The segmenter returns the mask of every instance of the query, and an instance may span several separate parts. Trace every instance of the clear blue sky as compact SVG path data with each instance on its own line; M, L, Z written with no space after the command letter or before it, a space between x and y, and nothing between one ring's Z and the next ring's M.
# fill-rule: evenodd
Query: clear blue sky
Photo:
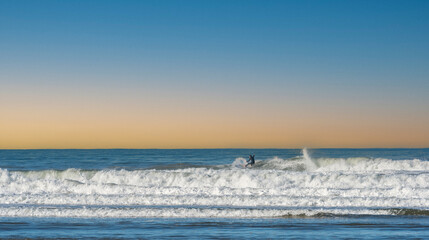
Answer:
M332 131L343 131L338 137L350 140L349 146L365 146L365 139L371 138L370 134L360 136L361 145L351 140L360 129L369 129L373 133L385 122L390 125L373 145L386 146L381 139L390 138L389 131L399 129L398 136L429 133L429 127L424 127L424 122L429 121L429 1L97 1L0 1L0 102L0 107L7 110L4 114L22 116L3 119L3 127L10 129L19 128L26 124L21 117L33 109L39 124L32 127L42 128L47 120L41 115L58 115L58 108L70 108L80 125L91 125L79 116L79 105L89 103L88 112L102 108L104 104L114 107L102 109L100 120L93 116L93 121L101 121L117 110L127 108L120 113L129 117L119 120L123 125L148 115L159 114L153 121L166 117L175 122L186 124L187 119L176 115L214 114L218 120L205 128L223 124L233 129L238 124L231 115L237 114L236 118L254 116L255 122L248 121L242 131L253 131L257 125L260 133L269 132L264 139L270 139L271 134L299 134L283 126L300 123L297 114L306 119L297 129L318 129L330 127ZM309 143L318 146L336 145L331 138L318 136L326 133L314 131L297 140L296 145ZM266 146L260 142L249 142L238 138L228 144L232 146ZM423 146L425 139L421 136L404 140L403 145ZM177 140L164 145L168 147L183 146L178 143L186 131L177 133ZM0 144L8 146L21 139L3 138ZM272 145L282 146L282 138L273 136ZM204 132L204 118L193 122ZM148 140L145 146L164 146L160 140L152 145ZM66 115L51 122L60 125ZM187 146L199 139L197 132ZM400 146L400 140L386 145ZM287 139L285 147L295 145ZM139 132L131 127L124 132ZM112 123L110 127L119 131L119 127ZM224 146L217 141L212 146ZM206 137L213 133L206 129ZM114 141L105 146L116 146ZM346 129L356 130L347 134ZM178 124L182 128L192 128ZM136 136L136 141L144 141ZM335 126L328 124L332 120ZM209 140L205 146L211 146Z

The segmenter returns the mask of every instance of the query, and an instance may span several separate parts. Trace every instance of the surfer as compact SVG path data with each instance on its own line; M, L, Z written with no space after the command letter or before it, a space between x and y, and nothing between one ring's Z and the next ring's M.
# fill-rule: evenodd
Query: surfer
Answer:
M251 166L253 166L255 163L255 155L249 155L249 159L247 160L247 164L244 166L246 167L250 165Z

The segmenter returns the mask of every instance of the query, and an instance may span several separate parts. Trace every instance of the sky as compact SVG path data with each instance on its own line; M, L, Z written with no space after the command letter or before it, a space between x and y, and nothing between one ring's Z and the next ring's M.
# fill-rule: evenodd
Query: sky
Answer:
M298 148L302 147L327 148L429 147L429 1L273 1L232 0L200 1L113 1L109 0L73 1L14 1L0 0L0 149L91 148Z

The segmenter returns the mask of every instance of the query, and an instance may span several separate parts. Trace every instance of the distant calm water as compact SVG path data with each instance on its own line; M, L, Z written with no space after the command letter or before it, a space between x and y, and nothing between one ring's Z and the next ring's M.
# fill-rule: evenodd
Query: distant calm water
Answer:
M333 238L402 239L429 238L429 149L314 149L225 149L195 150L143 150L113 149L109 150L0 150L0 238L167 238L172 237L188 239L211 238L279 238L320 239ZM256 164L251 168L242 168L249 154L256 154Z

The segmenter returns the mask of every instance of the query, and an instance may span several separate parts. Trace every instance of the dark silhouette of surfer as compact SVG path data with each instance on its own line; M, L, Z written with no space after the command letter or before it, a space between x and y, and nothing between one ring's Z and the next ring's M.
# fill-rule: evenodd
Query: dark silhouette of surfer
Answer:
M246 167L250 166L248 165L253 166L255 163L255 155L249 155L249 159L247 160L247 164L244 166Z

